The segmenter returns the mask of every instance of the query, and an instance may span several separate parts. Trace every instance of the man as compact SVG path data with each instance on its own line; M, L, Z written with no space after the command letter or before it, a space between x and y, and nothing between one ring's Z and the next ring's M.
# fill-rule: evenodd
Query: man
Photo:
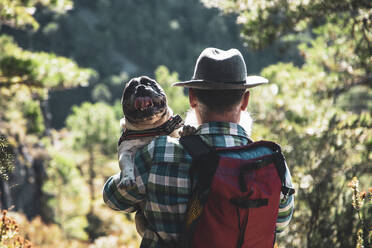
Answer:
M118 187L122 174L113 175L105 184L103 193L105 203L113 209L132 212L142 208L148 224L140 247L163 247L167 244L176 244L184 225L186 208L191 194L189 172L192 161L191 156L179 142L179 140L168 136L160 136L135 154L135 168L136 186L128 191ZM196 64L193 79L189 81L177 83L173 86L181 86L189 88L189 100L191 108L195 111L197 121L199 125L196 134L200 136L205 143L212 147L225 147L240 146L248 144L249 138L243 127L239 125L241 114L247 107L249 98L248 88L267 83L267 79L259 76L247 76L246 67L241 53L235 49L225 51L214 48L207 48L201 53ZM293 207L293 196L288 197L281 197L276 227L276 231L280 232L288 225L292 215ZM287 168L287 184L291 186L290 174Z

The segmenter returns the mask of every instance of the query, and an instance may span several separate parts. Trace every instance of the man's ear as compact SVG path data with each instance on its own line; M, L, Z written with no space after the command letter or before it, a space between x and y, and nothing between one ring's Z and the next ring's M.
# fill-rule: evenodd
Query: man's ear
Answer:
M194 92L192 88L189 88L189 92L188 93L189 97L189 101L191 108L195 108L197 105L197 100Z
M243 96L241 103L241 110L244 111L245 111L248 105L250 92L248 91L246 91Z

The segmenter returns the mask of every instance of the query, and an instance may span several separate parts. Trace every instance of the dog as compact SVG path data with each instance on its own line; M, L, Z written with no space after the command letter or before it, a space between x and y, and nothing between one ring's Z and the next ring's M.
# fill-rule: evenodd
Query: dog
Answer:
M123 176L119 183L119 187L129 189L135 185L134 166L134 157L137 150L149 143L156 137L160 135L169 135L175 137L179 137L180 128L182 119L178 115L174 116L172 109L168 106L166 96L164 91L156 81L146 76L141 76L130 80L124 88L121 101L124 118L120 119L120 125L124 129L118 143L118 156L119 166ZM136 213L135 218L136 230L142 237L146 229L147 223L146 219L141 208ZM189 127L187 130L191 132Z
M124 131L119 139L118 148L118 157L120 169L123 173L123 178L121 182L121 186L126 188L131 187L135 184L134 171L134 155L137 150L147 144L156 137L160 135L170 135L174 137L179 137L178 130L181 126L182 119L178 116L173 116L173 112L167 103L167 99L164 91L156 81L146 76L141 76L130 80L124 88L121 101L124 118L121 119L120 124Z

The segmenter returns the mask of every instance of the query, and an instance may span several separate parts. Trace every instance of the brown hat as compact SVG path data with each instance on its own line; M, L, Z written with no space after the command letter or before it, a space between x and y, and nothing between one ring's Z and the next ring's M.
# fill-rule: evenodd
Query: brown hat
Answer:
M245 89L268 83L266 78L259 76L247 76L247 72L245 63L241 53L236 49L231 49L226 51L215 48L206 48L200 55L196 63L194 73L192 80L174 83L173 86L181 86L189 88L210 89Z

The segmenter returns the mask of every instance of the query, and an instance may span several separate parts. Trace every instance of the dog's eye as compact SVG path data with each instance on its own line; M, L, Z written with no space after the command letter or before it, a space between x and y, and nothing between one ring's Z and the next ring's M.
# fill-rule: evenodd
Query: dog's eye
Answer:
M140 84L139 83L138 81L133 81L131 82L130 82L129 86L131 87L135 87Z
M155 82L155 81L145 76L142 76L139 81L140 81L140 83L146 86L151 86L156 83Z

